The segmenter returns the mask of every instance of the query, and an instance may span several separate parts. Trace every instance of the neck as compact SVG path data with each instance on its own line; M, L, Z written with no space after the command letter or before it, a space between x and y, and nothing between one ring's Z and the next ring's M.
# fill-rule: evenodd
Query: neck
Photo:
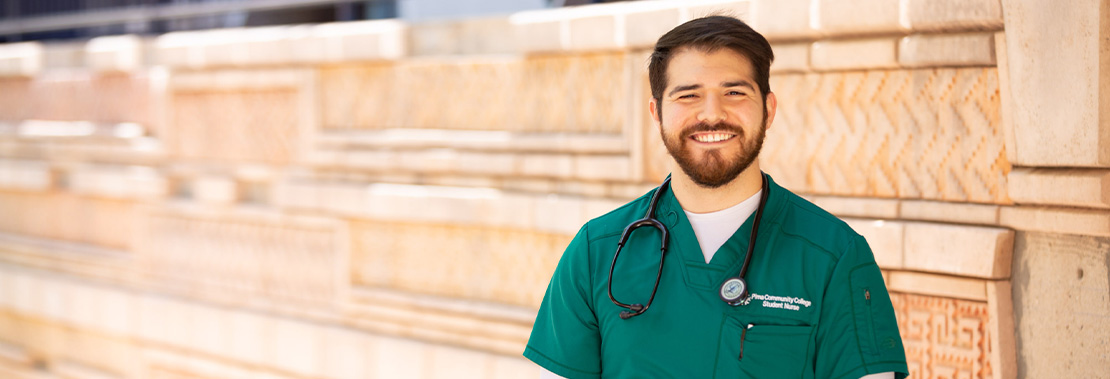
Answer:
M676 198L684 210L694 213L703 213L719 211L737 204L749 198L758 192L762 187L762 179L758 159L743 172L730 182L718 188L706 188L694 183L682 170L673 170L671 184L672 190Z

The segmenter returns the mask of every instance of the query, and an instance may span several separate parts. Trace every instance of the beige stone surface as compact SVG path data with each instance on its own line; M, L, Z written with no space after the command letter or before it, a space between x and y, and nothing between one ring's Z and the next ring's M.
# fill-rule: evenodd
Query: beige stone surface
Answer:
M1110 316L1110 270L1107 263L1110 258L1110 238L1046 233L1018 233L1015 242L1015 274L1013 280L1013 306L1016 325L1017 377L1096 377L1104 374L1103 368L1110 365L1110 357L1105 354L1110 336L1110 325L1106 321Z
M899 214L902 219L940 222L962 224L987 225L998 225L1000 206L987 204L961 203L914 200L901 200L899 204Z
M852 1L830 0L817 0L810 6L817 9L816 18L813 22L815 26L822 34L843 35L861 35L890 34L904 32L909 28L902 24L900 18L900 6L906 3L886 0L862 0Z
M12 43L0 45L0 77L25 76L31 76L39 73L43 66L43 47L41 43L37 42L23 42L21 43Z
M772 46L775 58L771 68L771 73L775 74L789 72L801 72L809 70L810 66L810 43L777 43Z
M1024 166L1086 167L1110 167L1110 118L1100 114L1107 107L1101 107L1110 92L1110 76L1105 75L1104 60L1110 49L1097 31L1105 30L1106 2L1098 0L1077 1L1064 8L1052 0L1002 1L1006 21L1006 48L1010 80L1011 112L1015 142L1014 163Z
M662 35L676 26L680 24L681 11L677 8L665 8L656 10L634 11L629 13L624 16L624 29L625 41L629 47L638 47L651 48Z
M86 43L84 55L86 60L86 66L95 71L107 72L120 71L135 71L144 65L144 41L137 35L123 35L121 36L105 36L93 38Z
M1015 170L1009 175L1008 186L1012 197L1016 204L1057 205L1087 208L1110 208L1110 170L1088 169L1056 169L1034 168L1020 168Z
M1007 280L1000 280L987 282L988 305L992 308L989 311L989 332L993 337L990 348L992 367L993 371L997 373L994 377L1007 378L1016 378L1018 374L1018 358L1015 334L1016 330L1014 319L1013 296L1011 281Z
M811 45L811 65L818 70L878 69L893 68L898 67L896 47L896 40L889 38L876 38L872 39L817 41Z
M470 18L458 20L438 20L430 22L421 22L410 24L407 31L408 50L412 56L428 56L458 54L503 54L517 52L517 38L514 34L514 27L506 17L486 17L484 18Z
M890 222L882 220L873 220L849 218L842 219L854 230L865 238L874 256L876 262L883 270L899 270L904 268L905 223L899 222Z
M762 34L771 42L789 39L814 38L817 34L810 16L811 0L753 0L750 5L751 19L751 26Z
M1011 207L1001 207L999 215L999 224L1020 231L1040 232L1097 236L1110 236L1110 212L1101 209L1095 210L1076 208L1033 206L1013 206Z
M775 176L777 182L792 190L808 194L939 200L961 202L1006 204L1010 202L1006 192L1005 175L1010 169L1000 128L996 70L992 68L960 68L956 69L882 70L773 75L770 83L777 93L778 109L774 123L768 131L761 157L761 168Z
M890 283L888 289L892 291L950 298L983 301L987 300L986 280L935 274L901 271L890 272Z
M838 216L858 217L882 219L895 219L899 218L899 200L891 199L852 197L823 196L815 195L806 195L807 199L823 209ZM774 175L774 171L770 174Z
M40 191L49 189L53 184L53 180L48 163L40 161L22 160L5 159L0 161L0 187L9 190L19 190Z
M510 18L516 30L514 34L518 37L516 44L519 49L525 53L531 53L552 52L562 50L568 42L564 42L568 33L564 22L560 20L553 20L535 21L529 20L523 21Z
M169 191L169 183L162 173L151 167L132 166L126 167L103 165L83 165L69 171L66 180L67 189L78 194L122 199L155 200L166 196Z
M965 34L950 34L928 35L916 34L904 37L899 41L898 52L898 60L901 65L907 67L924 67L983 66L992 66L996 64L994 46L995 35L991 33L967 33Z
M599 15L571 19L566 21L568 30L567 49L572 50L594 50L613 49L625 46L623 33L618 33L618 21L615 15Z
M990 306L986 302L895 292L891 292L891 299L899 325L899 329L905 349L910 378L999 378L995 362L991 357L994 352L992 348L998 339L992 334L994 329L989 316Z
M912 222L905 225L905 261L904 266L906 270L940 273L964 277L974 277L988 279L1005 279L1010 278L1013 246L1013 231L1007 229L986 227Z
M902 2L902 18L913 30L987 30L991 31L1003 29L1003 19L1002 1L992 0L909 0ZM1009 21L1009 16L1004 17Z

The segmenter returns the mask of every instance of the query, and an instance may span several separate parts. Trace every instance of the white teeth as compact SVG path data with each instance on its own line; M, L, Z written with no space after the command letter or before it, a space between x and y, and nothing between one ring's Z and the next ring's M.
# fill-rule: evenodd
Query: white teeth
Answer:
M723 133L711 133L709 134L703 134L695 135L694 137L698 142L709 143L722 141L733 137L729 134Z

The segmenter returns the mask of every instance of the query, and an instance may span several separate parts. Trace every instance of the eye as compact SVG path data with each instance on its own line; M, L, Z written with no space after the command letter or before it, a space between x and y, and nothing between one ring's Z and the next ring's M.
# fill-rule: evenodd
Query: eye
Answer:
M726 95L745 96L746 96L746 93L742 91L735 90L731 90L727 92Z
M692 99L697 97L697 95L692 93L688 93L686 94L682 94L677 97L679 99Z

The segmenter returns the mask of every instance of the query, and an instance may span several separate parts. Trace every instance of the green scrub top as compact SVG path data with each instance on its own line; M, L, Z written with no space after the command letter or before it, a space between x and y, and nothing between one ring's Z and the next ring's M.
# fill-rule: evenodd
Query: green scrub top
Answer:
M751 294L746 305L730 306L718 296L720 284L740 271L754 219L750 216L707 264L691 227L673 192L664 192L654 216L669 228L669 245L656 299L644 314L623 321L618 315L624 309L610 302L607 291L609 269L623 228L647 213L651 192L583 226L564 252L541 304L524 356L555 374L570 378L858 378L868 374L894 371L899 379L909 373L892 305L880 271L865 240L839 219L781 187L768 177L769 193L747 278ZM622 251L613 274L613 297L627 304L646 304L658 273L660 234L655 228L637 228Z

